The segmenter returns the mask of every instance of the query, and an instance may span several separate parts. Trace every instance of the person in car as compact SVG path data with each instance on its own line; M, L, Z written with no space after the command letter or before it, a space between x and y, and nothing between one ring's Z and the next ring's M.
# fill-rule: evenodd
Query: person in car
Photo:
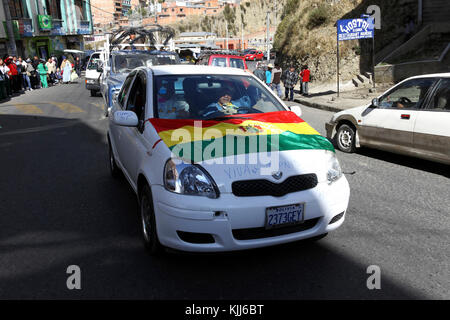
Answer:
M251 104L249 96L244 96L236 100L233 100L233 94L231 90L225 89L218 99L218 101L210 104L206 108L201 114L203 117L207 117L215 113L220 112L226 115L236 114L239 108L250 108L250 104Z
M189 105L184 101L177 100L175 96L175 91L172 84L165 83L160 86L157 99L158 103L158 112L159 118L168 119L172 119L189 118Z

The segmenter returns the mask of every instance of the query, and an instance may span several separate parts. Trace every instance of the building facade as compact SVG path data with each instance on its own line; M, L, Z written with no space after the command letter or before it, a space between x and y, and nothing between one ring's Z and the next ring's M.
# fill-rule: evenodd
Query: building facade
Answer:
M41 58L47 58L51 55L61 55L64 49L76 49L83 50L83 35L87 35L92 34L93 30L91 11L90 0L8 0L17 50L19 56L26 57L37 56ZM4 6L0 5L0 19L3 23L3 27L0 27L0 56L11 53L7 36L6 23Z
M141 6L145 7L145 1L139 0L90 0L92 9L92 16L94 27L99 28L103 28L107 26L112 27L118 25L120 20L127 16L129 10L135 10L136 6Z

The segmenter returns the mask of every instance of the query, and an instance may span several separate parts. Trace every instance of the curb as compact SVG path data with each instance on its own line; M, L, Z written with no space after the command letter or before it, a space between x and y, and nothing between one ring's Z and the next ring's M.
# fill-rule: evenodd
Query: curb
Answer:
M327 111L335 112L339 112L343 110L345 110L332 106L331 106L324 104L317 103L302 99L296 98L294 96L294 101L298 103L303 104L309 107L310 107Z

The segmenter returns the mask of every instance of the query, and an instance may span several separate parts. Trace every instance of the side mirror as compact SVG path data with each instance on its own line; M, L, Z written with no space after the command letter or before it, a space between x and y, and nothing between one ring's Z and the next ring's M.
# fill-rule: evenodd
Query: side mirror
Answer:
M119 94L119 92L114 92L112 95L112 99L115 103L117 100L117 98Z
M302 115L302 112L301 107L297 105L292 105L294 106L289 106L289 109L293 112L299 117L303 116Z
M102 66L97 66L97 72L102 73L103 71L103 70Z
M113 120L114 124L121 126L132 127L137 127L137 126L139 122L136 114L132 111L115 111L113 115Z
M374 98L373 100L372 98L371 106L375 107L379 107L379 102L378 98Z

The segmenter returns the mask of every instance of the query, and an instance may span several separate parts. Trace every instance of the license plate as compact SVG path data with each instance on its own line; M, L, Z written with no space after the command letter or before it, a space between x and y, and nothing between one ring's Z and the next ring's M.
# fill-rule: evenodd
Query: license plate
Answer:
M272 207L266 209L266 223L265 228L269 229L292 225L299 224L303 223L304 217L304 203L299 203L301 204L296 204L284 206Z

